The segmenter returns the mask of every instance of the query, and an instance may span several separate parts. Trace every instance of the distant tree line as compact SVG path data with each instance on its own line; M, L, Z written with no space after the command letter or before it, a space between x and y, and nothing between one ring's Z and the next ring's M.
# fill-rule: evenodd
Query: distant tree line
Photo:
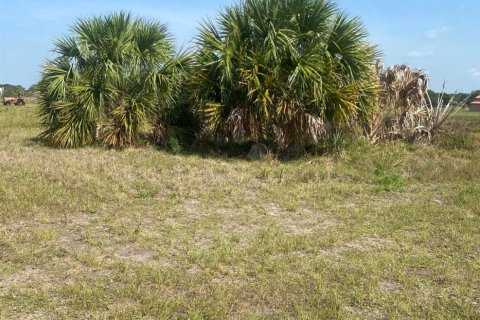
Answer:
M3 96L8 97L29 96L33 96L36 94L37 90L37 84L35 84L31 86L27 89L21 85L4 84L0 84L0 88L4 88Z
M20 85L2 84L0 84L0 87L4 88L4 96L16 96L23 95L26 91L24 87Z
M476 90L469 93L445 93L443 97L443 100L444 104L450 102L453 98L453 103L456 105L460 105L465 103L468 104L473 101L476 97L480 95L480 90ZM436 92L432 90L428 90L428 93L433 105L437 106L441 94L440 92Z

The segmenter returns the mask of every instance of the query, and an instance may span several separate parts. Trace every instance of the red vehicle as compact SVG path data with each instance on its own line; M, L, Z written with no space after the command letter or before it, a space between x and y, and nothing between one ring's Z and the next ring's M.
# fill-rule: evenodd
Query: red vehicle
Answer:
M15 97L4 97L3 100L3 104L6 106L14 105L19 106L25 106L25 101L23 97L13 98Z

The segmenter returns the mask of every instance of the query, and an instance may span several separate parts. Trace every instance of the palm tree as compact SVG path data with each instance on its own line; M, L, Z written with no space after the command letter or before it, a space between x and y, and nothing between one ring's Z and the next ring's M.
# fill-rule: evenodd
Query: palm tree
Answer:
M172 106L179 91L179 85L184 74L182 64L187 60L184 55L176 55L173 43L165 25L134 18L128 13L119 13L106 16L80 20L73 26L71 35L60 39L55 43L56 58L47 62L44 68L39 88L41 94L40 113L43 125L46 129L41 135L46 141L56 146L70 148L86 145L100 139L106 146L118 148L125 147L136 142L141 132L156 123L165 109Z
M340 11L334 2L326 0L248 0L223 10L215 23L211 21L204 22L196 41L198 48L195 61L195 70L192 77L193 103L204 121L206 133L212 137L230 140L251 140L271 142L281 148L291 145L302 145L316 142L328 135L331 131L344 126L352 126L357 118L371 112L375 106L378 87L378 79L375 68L375 62L379 54L376 48L367 41L367 32L358 18L351 18L345 13Z

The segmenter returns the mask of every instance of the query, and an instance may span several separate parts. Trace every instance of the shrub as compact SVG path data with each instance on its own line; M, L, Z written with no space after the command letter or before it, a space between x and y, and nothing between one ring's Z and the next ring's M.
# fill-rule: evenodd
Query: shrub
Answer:
M55 146L70 148L86 145L100 139L106 146L119 148L128 146L138 141L141 132L146 130L161 119L163 113L174 105L184 76L183 65L187 60L187 56L175 54L173 42L164 24L132 18L130 14L121 13L79 21L72 27L72 34L58 40L55 44L56 57L48 62L44 68L39 88L41 96L40 103L40 114L45 131L41 135L47 142Z
M351 125L360 115L369 113L374 106L378 84L374 64L379 52L367 41L367 33L362 23L356 18L351 18L339 10L334 2L319 0L247 0L222 11L216 23L205 22L197 39L198 50L196 55L194 72L192 77L193 103L204 123L204 135L214 139L239 142L247 140L263 141L280 149L317 143L326 137L335 129Z

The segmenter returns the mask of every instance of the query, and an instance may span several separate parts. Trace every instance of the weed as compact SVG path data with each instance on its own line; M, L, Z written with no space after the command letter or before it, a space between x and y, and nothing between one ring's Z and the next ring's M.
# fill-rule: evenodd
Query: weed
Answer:
M403 179L401 175L397 173L401 168L404 162L400 159L398 159L395 155L388 153L383 152L375 158L373 162L375 167L374 173L375 177L375 181L378 190L383 191L388 191L393 192L398 190L403 187L404 183Z

